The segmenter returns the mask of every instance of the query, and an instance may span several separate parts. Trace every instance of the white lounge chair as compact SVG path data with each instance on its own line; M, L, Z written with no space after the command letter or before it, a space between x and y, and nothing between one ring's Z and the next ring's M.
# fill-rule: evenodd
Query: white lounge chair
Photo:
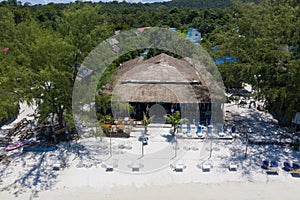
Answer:
M212 135L213 131L213 125L208 125L207 127L207 131L208 135Z
M182 130L183 134L187 133L187 124L182 124Z
M238 168L236 164L230 163L229 166L229 171L237 171L237 167Z
M113 165L106 165L106 172L113 172L114 168Z
M210 172L211 170L211 165L209 164L203 164L202 167L202 171L205 172Z
M187 135L188 137L192 137L193 133L192 135L192 130L191 125L188 125L187 128Z
M180 124L177 129L177 135L178 137L182 137L183 135L182 127Z

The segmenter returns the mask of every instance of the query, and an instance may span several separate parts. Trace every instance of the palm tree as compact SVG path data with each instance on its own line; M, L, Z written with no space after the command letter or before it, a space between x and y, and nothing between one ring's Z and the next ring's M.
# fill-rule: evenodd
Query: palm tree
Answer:
M181 119L180 114L180 112L179 111L175 111L172 115L168 114L164 116L167 121L167 122L171 123L171 124L173 128L172 136L174 137L179 125L183 123L183 122L187 122L189 120L185 118Z
M155 116L156 115L154 115L150 117L146 117L148 116L144 113L146 112L143 112L143 123L145 130L145 134L147 134L148 130L148 126L152 121Z

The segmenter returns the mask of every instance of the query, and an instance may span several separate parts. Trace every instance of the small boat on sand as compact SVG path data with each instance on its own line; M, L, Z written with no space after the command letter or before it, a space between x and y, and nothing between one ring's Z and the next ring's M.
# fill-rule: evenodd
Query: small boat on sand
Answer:
M5 148L6 151L9 151L17 149L27 144L29 142L25 140L18 142L14 144L10 145Z
M57 146L55 144L44 142L31 142L31 143L24 145L23 150L23 151L27 152L30 151L39 152L43 152L52 151L57 149Z

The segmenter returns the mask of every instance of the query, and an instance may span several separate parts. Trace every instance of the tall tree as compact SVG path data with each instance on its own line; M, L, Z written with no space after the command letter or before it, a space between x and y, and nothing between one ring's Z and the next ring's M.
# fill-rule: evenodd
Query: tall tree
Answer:
M150 123L151 123L155 116L154 115L149 117L146 115L147 114L143 112L143 121L142 119L145 131L146 136L148 132L148 127Z
M239 72L241 79L246 82L251 84L257 92L257 97L265 99L267 108L282 125L290 125L291 119L299 107L299 82L295 81L299 75L299 64L299 37L299 29L300 25L299 14L299 7L295 6L296 1L283 1L285 0L276 1L266 0L259 4L249 3L245 4L237 3L235 9L231 22L225 26L218 28L211 36L211 40L214 45L220 45L218 56L223 56L230 55L240 59L239 66L243 66L241 72Z
M18 74L18 70L16 70L17 65L15 57L16 47L15 49L14 38L15 26L13 13L8 8L0 7L0 122L5 118L9 118L15 115L18 107L18 100L19 96L17 92L15 87L18 81L20 80Z
M182 120L180 114L180 112L179 111L175 111L172 115L169 114L165 115L165 120L166 118L167 122L171 123L171 124L173 128L173 130L172 135L175 136L177 132L178 126L184 122L186 122L189 120L184 118Z
M45 116L49 113L56 113L59 123L62 128L63 124L63 116L65 111L70 113L72 102L71 104L72 86L73 84L72 57L70 52L72 51L72 46L67 43L61 38L49 35L40 40L37 44L37 51L36 53L37 59L43 59L39 61L41 67L38 73L38 86L35 92L39 93L40 96L34 97L41 99L39 109Z

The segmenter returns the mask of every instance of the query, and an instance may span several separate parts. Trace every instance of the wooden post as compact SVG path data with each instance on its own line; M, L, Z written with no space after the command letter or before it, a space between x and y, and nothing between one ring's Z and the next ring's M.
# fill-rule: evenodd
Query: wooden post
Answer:
M246 133L246 143L245 156L245 160L247 158L248 144L248 133Z
M177 138L175 132L174 135L175 133L174 139L175 137L175 157L177 157Z

